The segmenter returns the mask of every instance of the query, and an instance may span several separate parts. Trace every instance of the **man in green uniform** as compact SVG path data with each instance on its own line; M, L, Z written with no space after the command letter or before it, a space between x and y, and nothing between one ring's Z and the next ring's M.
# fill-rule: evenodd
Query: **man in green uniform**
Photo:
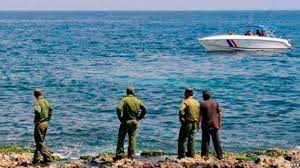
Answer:
M116 111L119 119L121 123L120 126L118 136L118 140L115 160L117 160L123 158L125 154L124 151L124 142L127 132L128 134L129 140L128 153L128 157L132 159L135 157L136 135L139 120L143 119L146 113L147 109L143 102L137 98L134 94L134 88L129 86L126 90L126 97L125 95L121 101L120 101Z
M178 159L186 157L184 156L190 157L194 157L195 153L194 144L195 146L195 138L196 122L197 122L200 111L200 107L199 103L193 96L193 89L191 88L186 88L184 94L185 98L180 105L179 114L179 119L181 123L181 125L178 142ZM188 140L188 144L187 153L185 153L185 147L184 145L187 138Z
M37 87L34 91L34 95L36 99L35 102L34 112L35 114L34 122L35 126L34 133L34 137L36 145L36 150L35 150L33 159L32 164L36 164L40 162L45 163L50 163L52 160L51 152L49 151L44 143L45 138L47 131L48 126L48 122L50 121L52 114L52 110L53 110L50 104L47 100L43 98L42 94L42 90L38 88Z

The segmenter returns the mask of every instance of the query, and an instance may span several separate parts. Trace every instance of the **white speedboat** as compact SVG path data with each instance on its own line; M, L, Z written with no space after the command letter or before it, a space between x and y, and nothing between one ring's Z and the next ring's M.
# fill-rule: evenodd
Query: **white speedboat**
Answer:
M269 29L263 26L251 26L252 29L255 28L257 32L253 33L252 34L251 29L246 32L245 35L234 35L233 33L229 33L229 35L223 35L211 36L203 38L200 38L199 41L208 51L224 51L247 50L268 50L285 49L289 49L293 46L290 40L280 38L276 38L269 30Z

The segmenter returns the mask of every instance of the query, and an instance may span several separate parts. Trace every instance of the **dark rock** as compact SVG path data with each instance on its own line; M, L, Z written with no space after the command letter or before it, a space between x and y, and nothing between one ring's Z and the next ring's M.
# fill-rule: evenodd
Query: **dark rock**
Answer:
M243 164L237 164L236 166L235 164L235 168L245 168Z
M248 168L248 164L247 163L249 162L244 161L240 161L233 166L236 168Z
M143 151L141 154L141 156L161 156L169 154L165 152L160 150L150 150L148 151Z
M255 161L255 164L257 164L261 163L261 159L259 158L258 157Z
M286 155L285 153L284 158L285 160L290 161L294 158L293 157L289 155Z
M28 163L27 162L23 162L18 166L27 167L28 165Z
M109 161L97 160L95 159L91 161L91 163L94 167L95 166L103 168L107 168L112 166L113 164L113 162Z
M80 156L80 159L86 161L90 161L94 158L91 156Z
M213 166L211 167L215 168L219 168L218 164L213 164Z

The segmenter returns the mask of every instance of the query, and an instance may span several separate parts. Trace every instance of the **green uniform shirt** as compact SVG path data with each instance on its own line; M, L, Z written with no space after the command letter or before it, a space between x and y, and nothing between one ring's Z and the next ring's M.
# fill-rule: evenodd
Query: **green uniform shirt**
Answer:
M118 107L117 108L117 114L120 121L125 121L133 119L141 120L140 119L144 118L145 115L147 110L146 106L143 103L143 102L133 95L128 95L124 97L123 98L119 103Z
M43 122L44 121L49 121L51 119L52 113L53 110L51 105L46 99L42 98L38 98L35 102L35 106L34 110L35 116L35 121L39 121Z
M191 96L184 100L183 100L181 104L180 105L179 114L179 118L181 122L185 121L196 122L199 116L200 112L200 105L198 101L192 96Z

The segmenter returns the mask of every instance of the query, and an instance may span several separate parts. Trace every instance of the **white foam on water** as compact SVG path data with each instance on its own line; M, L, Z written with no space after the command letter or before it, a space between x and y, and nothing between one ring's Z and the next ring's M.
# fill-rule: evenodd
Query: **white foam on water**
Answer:
M54 155L58 156L62 159L78 159L80 156L80 151L78 147L70 148L72 147L63 147L61 148L57 150L56 149Z
M90 152L83 153L82 156L86 156L84 155L88 156L92 156L93 157L98 155L99 153L100 152L92 151L88 151Z

